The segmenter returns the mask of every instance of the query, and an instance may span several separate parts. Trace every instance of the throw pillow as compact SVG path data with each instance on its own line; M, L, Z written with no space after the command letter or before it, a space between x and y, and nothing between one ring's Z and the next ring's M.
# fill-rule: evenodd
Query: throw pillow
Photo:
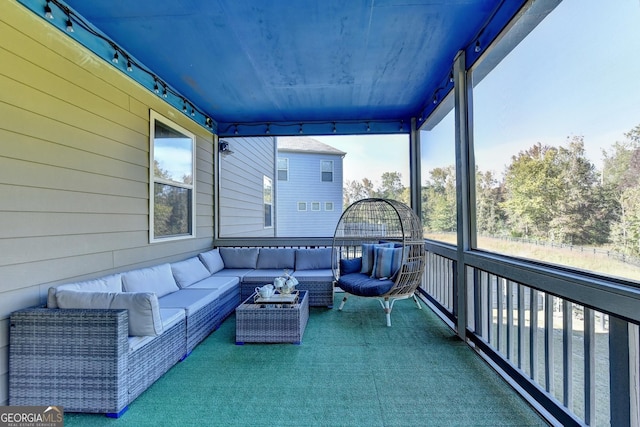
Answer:
M385 278L390 279L398 272L402 264L402 248L391 248L377 247L375 251L374 268L373 266L371 277L378 279Z
M340 259L340 274L341 276L354 273L360 273L362 266L362 257L351 259Z
M362 267L360 272L364 274L371 275L374 264L375 258L375 251L376 247L391 248L395 247L393 243L379 243L377 244L362 244Z

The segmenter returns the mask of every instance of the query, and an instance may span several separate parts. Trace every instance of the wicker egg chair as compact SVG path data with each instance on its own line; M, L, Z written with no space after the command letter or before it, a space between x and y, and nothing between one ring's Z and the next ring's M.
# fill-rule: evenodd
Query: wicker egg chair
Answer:
M336 286L341 288L346 294L338 310L343 309L349 295L377 298L386 314L387 326L391 326L391 311L396 300L413 298L419 308L420 304L415 294L416 288L420 285L425 266L425 250L422 225L417 215L406 205L395 200L375 198L369 198L354 202L343 213L338 223L333 237L332 268Z

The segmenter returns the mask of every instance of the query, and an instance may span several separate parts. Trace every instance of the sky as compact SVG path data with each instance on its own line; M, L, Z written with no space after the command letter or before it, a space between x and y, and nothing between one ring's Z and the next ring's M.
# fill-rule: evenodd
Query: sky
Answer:
M602 148L608 148L616 141L624 141L624 134L640 124L640 12L640 0L565 0L548 16L474 89L474 138L476 162L479 168L501 174L513 155L538 143L556 146L565 145L569 136L584 136L587 155L597 167L601 166ZM360 180L367 177L378 183L382 172L399 171L406 186L409 178L408 135L361 136L319 136L314 138L347 152L344 160L345 180ZM455 164L453 117L450 113L432 132L422 132L422 182L432 168Z

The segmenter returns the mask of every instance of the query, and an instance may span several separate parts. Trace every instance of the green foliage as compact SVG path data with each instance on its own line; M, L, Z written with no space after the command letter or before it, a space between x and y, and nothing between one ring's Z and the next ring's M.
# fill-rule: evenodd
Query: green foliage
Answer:
M513 156L502 177L498 177L492 172L483 172L477 169L475 177L476 226L479 234L489 236L516 236L557 243L580 245L601 245L613 243L616 251L640 258L640 124L626 134L623 141L614 143L608 151L603 151L603 169L599 172L586 156L584 138L580 136L569 137L563 146L555 147L537 143ZM431 233L456 231L457 224L455 167L451 165L430 170L421 190L423 222L426 231ZM344 192L346 205L365 197L386 197L409 203L409 191L401 183L401 175L396 172L385 172L381 178L381 185L375 189L370 179L348 182Z
M357 200L368 198L386 198L396 200L408 204L409 202L409 189L402 184L402 175L398 172L384 172L381 177L381 184L378 188L374 189L374 184L370 179L364 178L360 181L355 180L351 181L346 181L343 191L343 199L345 208Z
M426 231L456 231L457 223L456 200L456 179L454 166L449 166L444 168L436 168L429 172L429 178L422 189L422 207L423 225Z

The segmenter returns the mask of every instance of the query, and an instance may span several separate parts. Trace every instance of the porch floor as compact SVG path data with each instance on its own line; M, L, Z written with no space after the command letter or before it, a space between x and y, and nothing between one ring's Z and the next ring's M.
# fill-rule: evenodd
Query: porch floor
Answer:
M453 334L428 307L418 310L412 300L398 301L392 313L393 327L387 327L381 307L376 300L351 297L342 312L336 310L343 295L336 292L334 309L311 308L309 322L301 345L283 344L257 344L235 345L235 316L228 318L221 327L196 348L188 358L174 367L130 405L129 409L119 420L108 419L102 415L65 413L65 426L163 425L168 426L451 426L535 426L548 425L502 379Z

